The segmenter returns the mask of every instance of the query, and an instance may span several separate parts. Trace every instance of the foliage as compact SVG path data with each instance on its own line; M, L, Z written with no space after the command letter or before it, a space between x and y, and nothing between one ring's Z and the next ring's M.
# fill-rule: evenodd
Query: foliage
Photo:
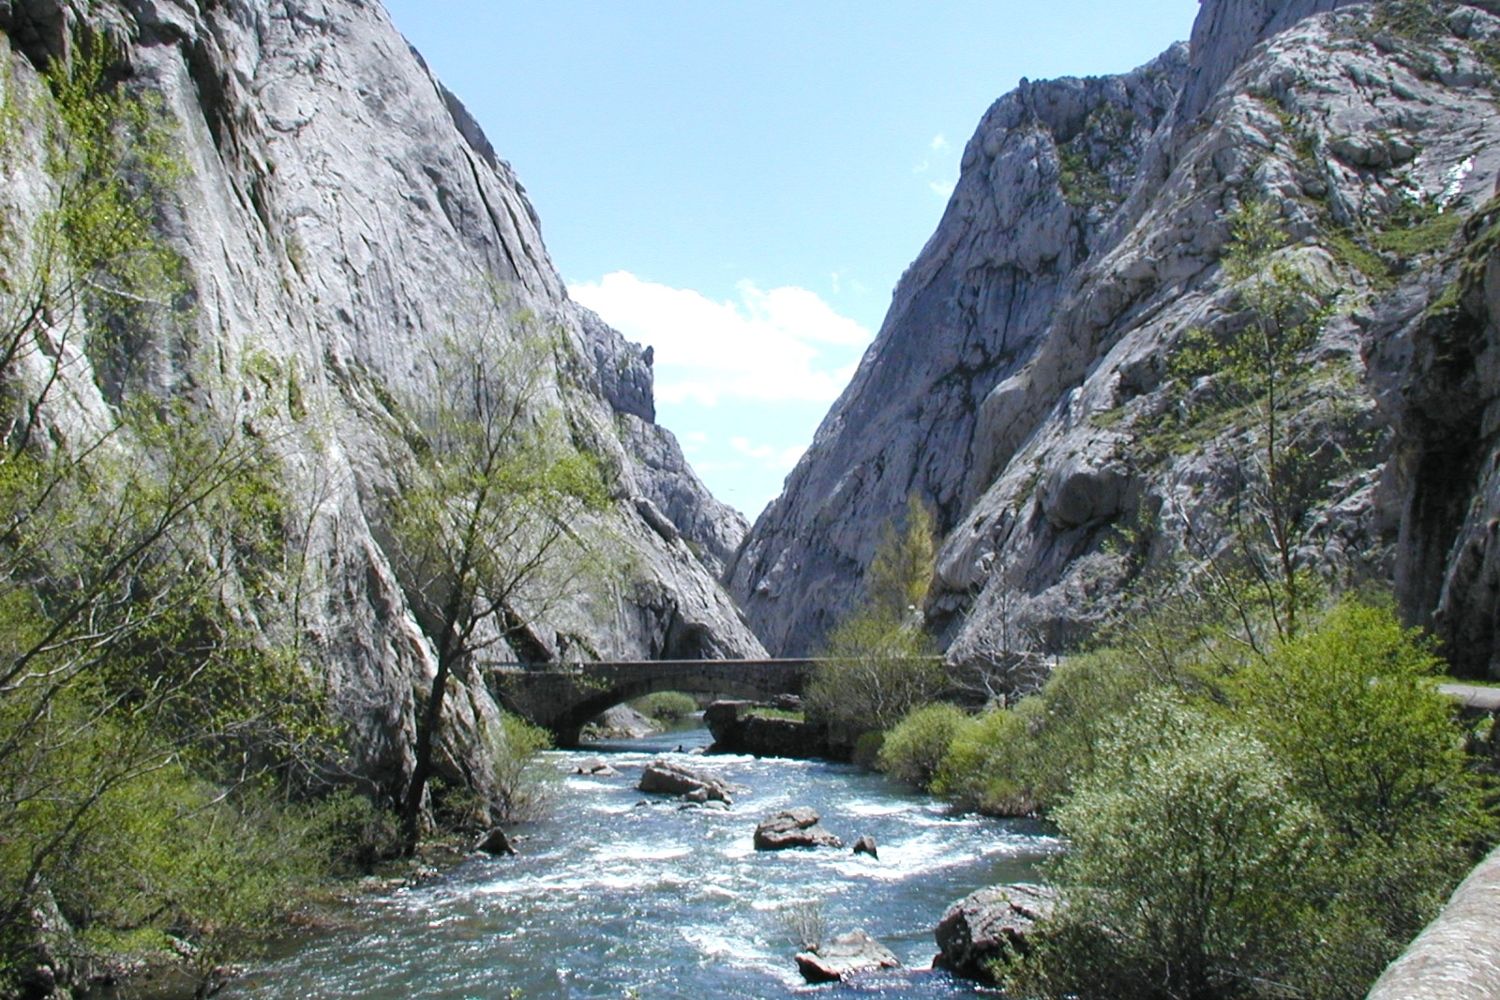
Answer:
M1043 986L1049 994L1095 997L1226 998L1259 995L1264 984L1279 982L1288 956L1283 929L1297 922L1296 903L1287 893L1316 847L1313 811L1290 798L1287 772L1247 730L1224 724L1169 697L1154 695L1124 719L1093 772L1081 780L1072 798L1053 815L1072 844L1054 874L1068 890L1062 926L1084 920L1091 929L1055 931L1012 978L1023 990ZM1087 950L1068 946L1087 941Z
M1400 628L1389 610L1345 602L1310 627L1272 643L1264 656L1242 660L1228 679L1215 687L1184 684L1148 693L1114 725L1053 815L1072 845L1054 873L1069 897L1068 914L1049 927L1032 957L1008 973L1017 989L1091 997L1357 997L1436 910L1495 827L1482 808L1482 789L1468 767L1451 706L1430 684L1438 662L1419 637ZM1033 760L1049 758L1036 742Z
M1050 808L1068 794L1075 780L1094 771L1114 719L1128 711L1138 698L1162 682L1134 659L1117 651L1104 650L1068 658L1058 665L1040 692L1024 699L1013 708L992 710L958 730L937 772L934 790L966 806L985 812L1014 815Z
M809 684L805 699L808 716L826 723L834 743L851 746L862 733L886 731L910 711L936 698L946 681L941 663L933 656L930 640L912 624L875 611L864 611L840 624L828 637L825 661L818 665Z
M1385 228L1372 237L1372 243L1381 250L1405 259L1432 253L1445 249L1451 242L1462 226L1464 220L1455 212L1443 212L1434 202L1412 200L1387 220Z
M909 713L886 735L878 757L878 768L896 779L925 789L932 783L955 736L967 721L965 713L954 705L935 703L918 708Z
M552 748L552 737L546 730L510 713L502 713L499 728L490 727L489 740L491 779L494 797L489 811L491 820L505 822L535 820L544 815L551 803L555 773L539 761L539 753Z
M682 692L668 691L650 694L631 703L632 708L649 718L666 723L674 723L691 716L698 711L698 704L692 696Z
M1306 273L1294 251L1284 249L1288 241L1276 210L1265 202L1246 202L1229 219L1231 237L1221 263L1244 310L1244 323L1229 324L1216 331L1192 330L1168 367L1173 378L1211 388L1218 406L1250 407L1254 446L1235 455L1238 484L1219 516L1230 528L1235 545L1227 551L1217 545L1215 530L1200 538L1197 527L1184 515L1189 542L1198 555L1210 587L1221 599L1251 599L1255 606L1224 609L1242 622L1264 615L1275 635L1293 635L1315 597L1299 555L1312 529L1314 502L1321 484L1332 481L1351 464L1349 449L1328 430L1347 424L1324 392L1304 400L1298 390L1313 371L1307 358L1332 311L1334 295ZM1330 410L1323 420L1314 419L1317 406ZM1245 639L1258 646L1253 632Z
M932 515L918 497L911 496L901 530L892 522L885 526L865 579L865 601L827 636L823 661L809 683L805 706L809 717L826 724L833 747L853 748L864 734L885 732L912 710L934 699L945 685L944 673L921 626L921 607L934 574L935 542ZM873 764L879 746L866 748L868 761Z
M899 532L893 521L885 525L865 578L866 607L890 619L904 620L918 613L925 599L933 578L936 545L934 521L931 512L919 498L914 495L909 498L903 525Z
M393 816L368 797L349 788L342 788L328 795L316 805L316 842L321 845L325 866L334 875L371 874L378 862L395 857L399 852L398 830Z
M477 655L522 633L528 622L583 585L586 567L598 562L576 529L581 519L608 506L609 495L598 460L575 448L552 400L555 344L535 330L529 315L507 316L493 297L480 306L471 326L445 339L429 357L431 393L406 400L400 410L408 415L420 467L391 512L401 579L414 612L437 649L437 669L419 714L413 774L401 809L406 852L415 851L424 799L450 682L468 683Z
M107 53L81 46L81 55L48 73L49 97L27 97L9 74L2 78L0 176L29 167L17 144L44 133L50 206L7 203L0 239L0 698L0 981L32 961L32 908L51 904L92 945L159 939L168 932L191 939L204 972L246 936L266 929L297 898L290 888L319 870L317 823L271 794L297 785L334 752L320 703L294 658L253 632L229 606L254 609L273 584L271 569L280 562L285 501L278 487L280 468L266 440L250 437L239 414L220 417L175 401L121 402L118 381L132 354L121 338L164 336L176 322L177 259L153 234L156 212L180 172L171 136L150 100L133 96L113 80ZM62 420L61 385L83 375L86 349L114 407ZM0 185L0 200L37 185Z

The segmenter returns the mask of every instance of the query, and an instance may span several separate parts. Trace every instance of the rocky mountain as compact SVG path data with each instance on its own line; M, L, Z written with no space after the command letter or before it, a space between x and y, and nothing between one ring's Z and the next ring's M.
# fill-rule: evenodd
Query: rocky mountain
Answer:
M898 518L911 494L932 506L944 538L927 613L954 659L1022 648L1064 649L1141 597L1143 579L1222 547L1254 417L1225 411L1213 378L1187 382L1171 368L1190 336L1224 337L1251 321L1223 266L1231 218L1246 205L1271 205L1288 243L1280 258L1333 301L1329 316L1305 354L1295 432L1331 457L1310 490L1307 541L1297 558L1336 585L1395 579L1411 620L1436 623L1468 670L1494 663L1493 436L1486 209L1500 171L1500 23L1493 4L1386 0L1204 0L1190 42L1123 76L1023 83L989 109L965 151L961 178L938 229L900 282L880 333L779 498L757 521L731 570L731 586L770 648L787 654L816 648L827 628L855 602L881 526Z
M5 64L0 83L13 107L46 108L42 68L86 50L110 52L110 80L145 98L167 127L182 168L158 210L160 232L183 263L186 292L180 333L137 345L126 368L106 371L88 352L64 372L69 403L44 416L60 440L82 419L103 419L133 398L175 399L230 419L253 409L255 432L276 453L306 570L283 588L296 594L296 629L337 710L353 729L357 771L399 791L410 768L415 705L435 669L431 642L417 625L395 573L381 516L412 453L394 426L393 400L423 391L423 355L478 323L499 323L513 339L544 330L558 341L545 382L574 442L612 471L613 504L595 523L571 526L624 569L531 624L526 653L554 657L755 656L763 649L715 578L746 529L738 515L713 499L688 467L671 433L654 422L650 357L570 300L548 256L526 192L456 97L435 79L376 2L353 0L7 0L0 4ZM5 219L35 219L48 202L42 110L21 153L0 164ZM445 768L472 775L479 756L472 722L497 710L477 678L453 706Z

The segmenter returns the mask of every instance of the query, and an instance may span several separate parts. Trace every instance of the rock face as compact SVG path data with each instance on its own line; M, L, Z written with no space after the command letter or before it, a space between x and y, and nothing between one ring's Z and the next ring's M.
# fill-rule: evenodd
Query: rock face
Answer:
M800 972L808 983L839 982L862 973L885 969L900 968L900 962L892 952L861 929L835 937L812 951L799 953L795 957Z
M842 840L821 825L819 813L809 808L801 807L777 813L761 821L755 830L753 843L756 850L780 850L796 848L842 847Z
M316 571L285 583L297 609L244 609L245 620L289 622L352 734L355 770L391 793L403 788L411 766L414 711L435 669L431 642L414 620L388 554L383 512L411 455L391 403L420 390L423 355L477 323L496 323L518 338L543 328L558 337L545 403L563 416L574 443L596 454L611 475L615 502L596 522L573 527L613 549L624 577L588 587L532 625L525 653L534 657L760 656L764 651L714 577L745 528L737 515L711 498L687 465L671 434L653 422L651 358L570 300L548 256L524 190L455 96L442 87L393 27L380 5L354 0L29 1L0 4L6 84L48 106L36 67L89 36L113 41L124 87L158 96L186 169L160 209L162 235L185 263L187 331L143 345L128 370L95 371L85 364L66 371L71 411L45 414L55 439L67 440L80 411L106 420L121 400L171 397L228 420L248 410L286 472L287 508L303 517L290 541ZM443 779L459 784L482 780L484 748L475 728L496 706L477 680L453 699L440 764ZM33 218L45 202L40 163L21 154L0 167L0 208L7 219Z
M979 890L949 907L934 931L940 954L933 964L967 978L990 982L988 965L998 959L1026 954L1026 940L1036 922L1050 917L1057 908L1057 892L1046 886L1018 883Z
M1189 385L1167 363L1191 330L1224 335L1248 321L1222 266L1230 213L1251 200L1274 205L1291 243L1284 258L1322 288L1340 290L1334 316L1306 356L1309 400L1337 398L1339 406L1298 416L1297 432L1340 448L1349 461L1312 486L1304 563L1335 582L1393 578L1398 532L1422 534L1399 578L1411 620L1437 615L1446 633L1493 656L1488 497L1488 357L1479 276L1463 300L1464 321L1442 333L1422 319L1455 275L1447 236L1491 197L1500 165L1497 71L1486 55L1500 23L1482 4L1437 4L1432 21L1415 28L1388 2L1208 0L1186 45L1118 78L1026 82L991 107L965 151L961 178L939 228L901 280L882 329L778 500L758 519L731 569L731 586L769 646L782 656L815 652L825 631L855 600L881 530L915 493L933 508L944 539L926 612L954 662L994 661L1019 651L1067 649L1137 598L1138 581L1190 554L1189 535L1220 545L1228 531L1221 512L1239 482L1246 422L1215 415L1213 381ZM1449 347L1475 359L1473 369L1454 362Z
M1398 431L1395 466L1403 516L1396 571L1404 613L1410 621L1431 626L1444 643L1444 651L1460 672L1476 676L1500 676L1500 638L1494 624L1500 620L1500 466L1500 420L1500 238L1500 203L1493 202L1466 225L1458 268L1447 287L1451 306L1419 309L1373 329L1402 357L1384 400ZM1440 290L1436 283L1412 305L1423 306Z

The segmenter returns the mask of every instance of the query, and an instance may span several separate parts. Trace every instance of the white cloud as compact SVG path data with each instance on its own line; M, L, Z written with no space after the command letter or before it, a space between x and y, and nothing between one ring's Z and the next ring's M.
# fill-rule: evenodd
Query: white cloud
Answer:
M930 191L945 201L950 198L956 186L959 172L952 145L943 133L939 133L929 141L926 154L912 172L916 175L936 175L935 179L928 180L927 186Z
M806 450L805 446L796 446L780 448L767 444L756 444L742 436L735 436L730 439L731 447L740 454L758 463L767 470L780 473L789 472L796 464Z
M724 398L762 402L832 402L845 386L849 357L867 345L872 335L856 322L837 313L816 293L795 286L764 290L748 280L737 283L738 300L715 302L698 292L645 281L621 270L599 280L570 286L570 294L632 340L654 347L658 400L674 403L690 400L712 407Z

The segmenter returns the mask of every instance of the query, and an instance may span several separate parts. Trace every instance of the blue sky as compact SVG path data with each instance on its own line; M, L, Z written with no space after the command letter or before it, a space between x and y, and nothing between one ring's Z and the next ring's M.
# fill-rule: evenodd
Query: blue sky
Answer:
M1189 34L1198 0L1057 0L1044 4L988 0L801 0L795 3L727 0L385 0L394 22L483 126L500 155L512 163L541 217L544 239L572 294L632 339L655 346L658 420L677 434L695 467L717 496L754 518L776 493L884 318L896 280L930 237L951 192L963 148L988 105L1026 76L1095 75L1133 68Z

